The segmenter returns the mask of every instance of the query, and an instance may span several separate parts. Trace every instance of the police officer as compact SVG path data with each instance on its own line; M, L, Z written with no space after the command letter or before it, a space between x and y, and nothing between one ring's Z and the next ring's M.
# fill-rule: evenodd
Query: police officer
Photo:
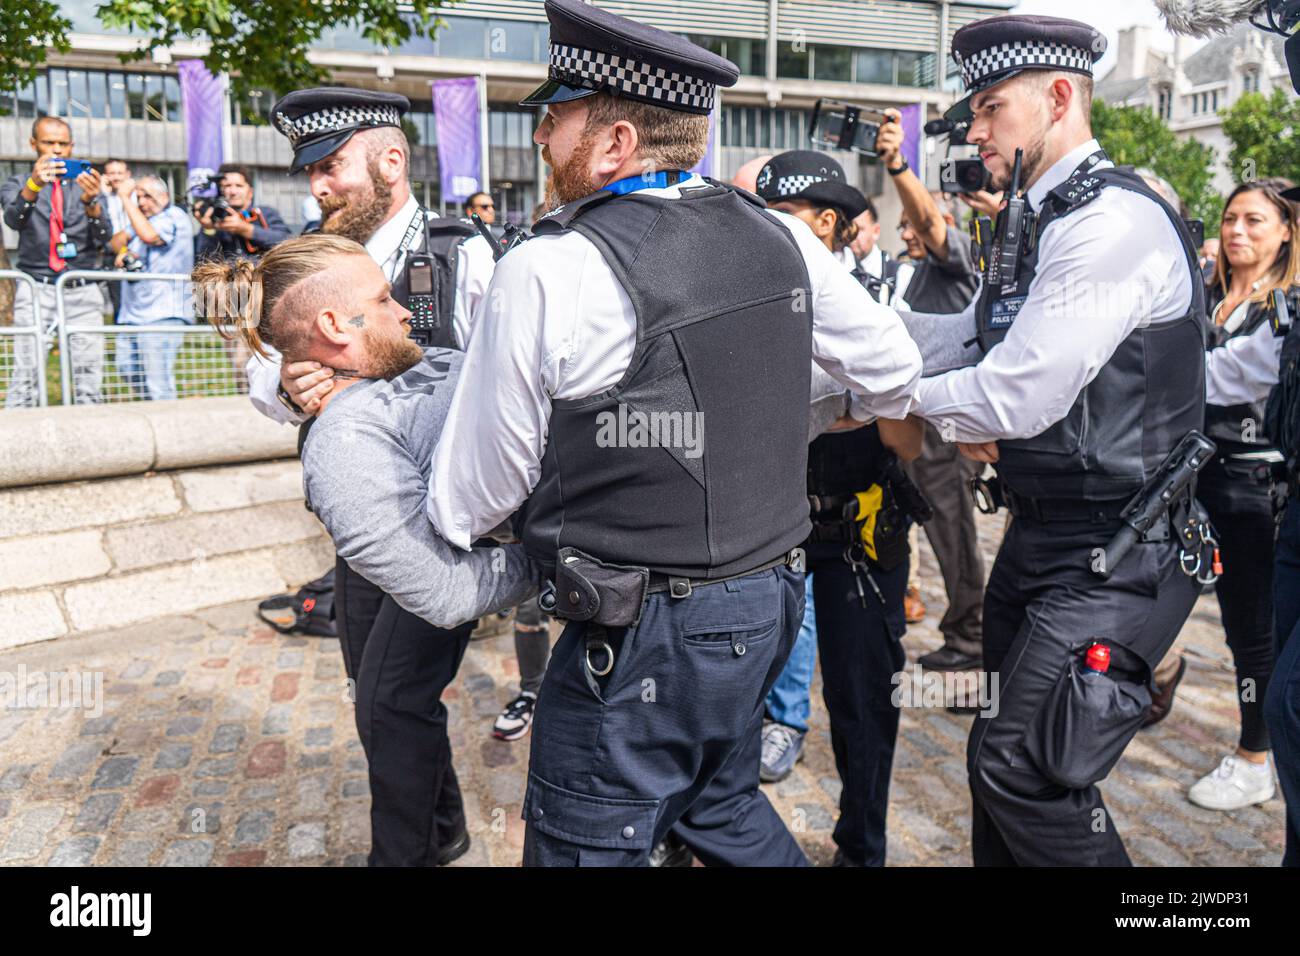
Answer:
M393 298L414 312L413 321L423 345L461 348L468 337L471 318L495 267L491 247L467 222L431 217L410 193L409 150L400 122L410 102L397 94L328 87L291 92L274 105L272 120L294 149L290 173L305 171L324 215L322 229L360 241L391 282ZM339 557L333 573L336 622L348 680L354 682L358 730L368 758L372 801L372 865L443 865L466 852L470 843L446 730L447 712L439 694L456 673L474 622L448 630L434 627L403 608ZM248 364L251 400L260 411L274 419L308 426L322 396L329 394L335 370L308 363L291 363L280 369L278 352L267 363L255 355ZM423 291L447 290L441 298Z
M1227 407L1266 401L1264 432L1284 456L1288 500L1279 522L1273 569L1273 594L1276 661L1264 701L1264 716L1273 748L1275 766L1286 802L1286 845L1282 865L1300 867L1300 751L1295 743L1300 739L1300 508L1294 499L1300 483L1300 328L1293 319L1300 308L1300 297L1288 296L1284 315L1273 310L1269 320L1247 335L1232 337L1206 354L1207 398L1211 403ZM1300 186L1280 193L1289 202L1300 202Z
M462 547L528 502L518 521L526 548L545 568L556 615L569 619L539 692L524 809L526 864L643 864L655 842L680 818L691 849L706 863L800 864L804 856L757 786L762 701L789 652L803 614L802 544L809 529L805 482L811 359L863 396L862 413L902 419L910 406L921 359L894 312L877 304L799 219L762 209L757 198L687 172L703 155L717 89L738 80L735 65L678 37L574 0L549 0L550 77L524 104L549 106L535 137L553 169L551 188L560 205L538 223L535 237L500 260L433 465L429 514L445 538Z
M915 458L921 451L922 424L916 419L905 422L886 421L820 435L809 446L807 491L812 508L813 531L805 546L816 620L815 651L822 661L823 693L830 719L832 749L841 781L840 816L833 833L836 866L884 866L889 785L900 714L892 699L896 675L907 660L900 641L906 630L904 599L908 576L907 518L897 506L891 473L901 480L896 457ZM757 192L770 206L802 219L833 253L839 254L854 238L854 221L867 207L866 197L846 182L842 166L829 155L799 149L775 156L757 175ZM808 697L812 668L786 668L779 679L790 693ZM856 270L853 275L868 288L867 276Z
M1054 17L998 16L957 31L952 44L969 94L948 112L948 119L970 118L969 141L977 146L997 190L1013 190L997 222L996 243L981 293L956 331L979 341L979 363L921 381L916 409L977 460L996 462L1003 492L1014 516L990 577L984 605L985 667L996 679L997 706L975 718L967 755L973 802L972 852L976 865L1123 865L1130 861L1097 789L1145 716L1151 671L1172 643L1195 600L1198 589L1179 568L1179 545L1169 528L1192 505L1184 499L1112 569L1096 564L1122 523L1119 514L1185 434L1201 427L1204 413L1204 299L1195 250L1181 218L1138 178L1114 168L1090 132L1091 67L1106 48L1102 34L1086 24Z

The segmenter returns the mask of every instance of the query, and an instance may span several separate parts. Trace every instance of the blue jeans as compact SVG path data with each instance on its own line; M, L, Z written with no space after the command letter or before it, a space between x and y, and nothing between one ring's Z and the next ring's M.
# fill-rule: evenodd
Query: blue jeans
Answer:
M807 732L810 713L810 692L817 656L817 632L812 587L812 574L805 577L805 610L800 630L786 665L766 698L766 710L768 718L802 732Z
M1286 847L1282 864L1289 867L1300 867L1300 503L1292 498L1283 517L1276 544L1273 588L1277 658L1264 703L1264 714L1273 747L1276 767L1286 803Z
M145 334L141 335L121 334L117 336L116 365L119 375L133 393L144 392L144 398L151 400L171 400L177 397L174 373L175 360L183 341L183 332L172 334ZM170 318L148 323L149 327L187 324L182 318Z

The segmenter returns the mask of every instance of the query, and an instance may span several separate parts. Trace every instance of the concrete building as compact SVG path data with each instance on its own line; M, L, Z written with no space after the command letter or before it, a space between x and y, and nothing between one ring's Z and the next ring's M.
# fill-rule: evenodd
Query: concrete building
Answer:
M882 107L921 102L929 119L949 103L958 84L948 52L951 34L962 25L1009 9L1009 0L604 0L603 7L686 35L738 63L743 75L736 87L724 93L719 128L719 174L727 178L749 157L806 145L810 109L820 96ZM429 83L436 78L479 74L487 79L490 190L510 220L526 221L541 195L543 168L531 137L540 113L514 105L546 75L547 29L541 0L462 0L440 12L448 26L432 40L418 39L386 54L349 30L328 33L310 55L339 84L396 91L409 96L414 107L407 130L413 144L413 174L419 197L429 208L444 209L438 181L436 142ZM136 173L153 170L183 188L186 154L176 62L203 54L202 45L180 44L151 61L123 65L116 54L134 48L139 39L106 30L94 15L95 0L66 0L61 10L75 22L70 54L53 54L36 82L14 96L0 97L0 175L26 171L32 160L27 142L32 118L45 112L69 118L80 156L98 161L114 156L128 160ZM266 122L277 92L264 89L230 103L231 159L255 168L258 201L277 206L291 224L301 225L305 181L282 174L291 156L285 141ZM846 153L848 175L871 196L883 193L880 166ZM897 201L886 189L881 217L896 217ZM929 172L933 182L939 151L931 146Z
M1113 106L1147 107L1163 118L1180 139L1194 139L1215 148L1219 162L1214 187L1225 194L1241 179L1240 172L1229 169L1228 156L1231 145L1224 135L1219 111L1229 108L1245 93L1260 92L1267 96L1276 87L1292 89L1283 51L1284 38L1243 23L1227 34L1212 39L1193 51L1188 37L1176 37L1172 52L1151 48L1151 30L1139 25L1120 31L1116 64L1095 87L1095 96Z

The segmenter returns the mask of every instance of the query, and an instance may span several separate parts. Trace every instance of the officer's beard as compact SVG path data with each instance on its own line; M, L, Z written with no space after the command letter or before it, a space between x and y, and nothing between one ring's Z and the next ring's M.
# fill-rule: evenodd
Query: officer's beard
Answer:
M561 205L578 200L596 191L599 187L592 182L589 170L590 159L594 150L595 136L589 137L584 133L567 161L557 166L553 162L548 145L543 147L543 161L552 168L547 179L545 197L548 210L552 210Z
M364 245L385 221L392 203L392 188L382 176L376 159L369 164L370 184L349 194L332 194L319 201L322 218L321 232L343 236Z
M380 333L375 326L367 326L363 331L366 346L367 366L363 371L363 377L391 380L413 367L422 360L424 352L420 345L409 338L403 325Z
M1050 120L1035 139L1024 147L1020 181L1022 192L1027 185L1034 182L1043 170L1042 165L1046 149L1046 140L1050 125ZM1014 169L1014 151L1008 161L1008 168L998 176L992 178L991 191L1000 192L1009 190Z

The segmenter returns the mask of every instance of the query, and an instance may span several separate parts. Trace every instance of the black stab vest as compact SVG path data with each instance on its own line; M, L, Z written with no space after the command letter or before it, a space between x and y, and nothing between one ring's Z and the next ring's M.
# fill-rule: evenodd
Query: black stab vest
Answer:
M627 294L636 312L636 345L625 375L613 388L589 398L554 401L540 477L517 524L527 552L551 574L559 547L572 546L604 562L647 567L658 573L702 578L730 576L762 564L799 545L810 533L809 509L805 493L812 323L810 279L795 240L755 199L711 180L672 199L636 192L616 198L602 191L560 208L536 226L539 237L572 229L593 242Z
M1243 403L1230 406L1207 405L1205 434L1217 443L1219 455L1247 451L1258 451L1274 447L1265 430L1265 400L1252 403ZM1249 304L1245 321L1236 329L1230 333L1214 323L1211 316L1213 309L1223 298L1222 290L1215 284L1207 294L1207 348L1219 347L1232 339L1251 335L1269 319L1266 303L1253 302Z
M1105 156L1094 153L1062 184L1047 194L1035 228L1027 228L1016 283L1009 289L987 274L976 310L977 340L985 352L1003 340L1035 278L1039 238L1048 224L1084 206L1108 188L1125 188L1150 198L1171 221L1181 241L1192 285L1191 307L1181 318L1155 328L1138 328L1127 336L1091 382L1081 392L1065 417L1033 438L999 441L998 475L1013 492L1029 498L1109 501L1134 495L1188 430L1203 427L1205 411L1205 292L1195 249L1182 219L1135 174L1117 169L1092 169ZM1000 243L1006 217L1005 209L1000 215L994 243ZM1124 223L1115 222L1114 240L1124 242ZM990 256L990 273L1000 257Z

